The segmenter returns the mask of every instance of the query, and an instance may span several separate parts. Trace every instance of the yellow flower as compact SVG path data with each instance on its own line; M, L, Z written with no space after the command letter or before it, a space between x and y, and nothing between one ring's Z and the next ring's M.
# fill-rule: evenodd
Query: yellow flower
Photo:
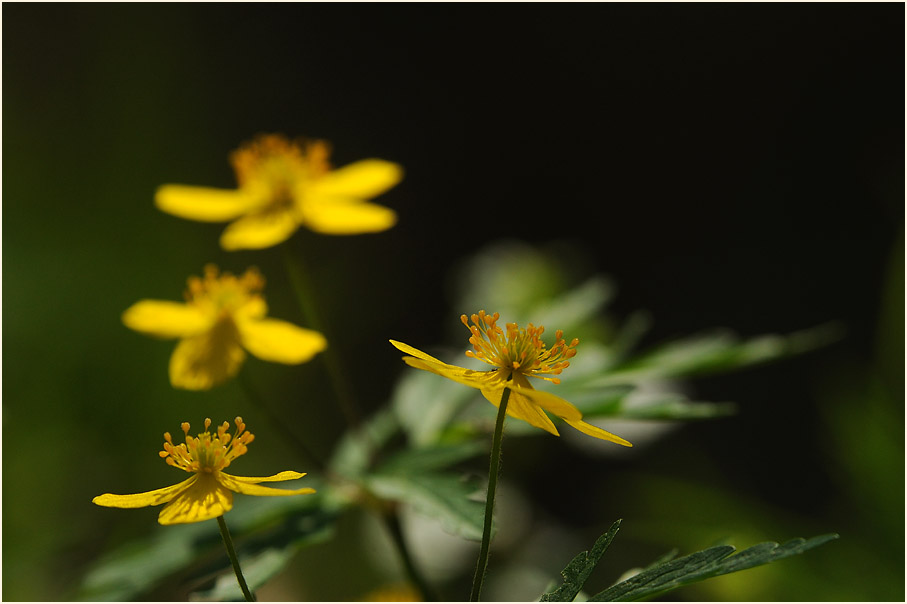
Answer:
M567 344L560 329L555 334L556 343L549 350L540 338L545 327L530 324L524 329L513 323L506 324L506 332L497 325L499 314L489 315L482 311L471 316L472 326L466 315L461 315L461 321L472 333L469 340L475 349L467 351L466 355L492 365L495 369L488 371L476 371L447 364L406 344L393 340L389 341L397 348L409 355L402 359L412 367L429 371L470 387L480 389L485 398L493 404L499 406L504 388L509 388L511 392L506 410L507 414L556 435L560 434L545 411L550 412L581 432L594 437L626 446L633 445L622 438L583 421L581 412L569 402L551 393L535 390L527 378L532 377L546 380L556 384L560 383L558 376L576 353L577 339Z
M332 171L328 162L330 148L324 141L292 142L280 135L261 135L233 152L230 157L238 183L238 189L232 190L170 184L161 186L156 192L155 203L160 210L187 219L209 222L233 221L222 234L220 241L222 247L227 250L267 248L285 241L301 226L324 234L345 235L383 231L395 225L397 215L390 209L367 201L397 184L402 179L402 168L394 163L377 159L361 160Z
M181 338L170 359L169 372L171 384L175 387L193 390L204 390L224 382L237 373L248 352L263 360L288 364L297 364L307 361L328 345L322 334L281 320L265 318L267 306L260 292L264 285L264 279L255 268L249 269L240 279L226 272L219 276L217 267L209 264L205 268L205 278L189 277L185 303L157 300L141 300L125 311L121 319L127 327L148 335L161 338Z
M217 428L215 436L208 431L212 420L205 419L205 432L195 437L189 436L190 423L182 422L181 427L186 436L184 444L174 445L169 431L164 433L165 442L159 454L170 465L193 475L189 478L175 485L143 493L126 495L104 494L93 498L93 503L104 507L136 508L166 504L159 514L158 522L165 525L197 522L221 516L232 508L233 492L261 496L283 496L315 493L313 488L286 490L262 486L258 483L298 479L306 474L288 470L268 477L243 477L231 475L223 471L233 460L247 452L247 445L253 441L254 435L246 431L241 417L235 417L236 431L232 437L227 431L230 425L226 421Z

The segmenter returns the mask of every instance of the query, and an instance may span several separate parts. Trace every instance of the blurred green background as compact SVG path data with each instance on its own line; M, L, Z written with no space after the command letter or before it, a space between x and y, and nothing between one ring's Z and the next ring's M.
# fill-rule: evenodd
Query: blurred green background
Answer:
M555 254L570 281L605 272L620 288L610 311L620 318L644 308L654 320L642 346L713 327L728 327L745 336L788 332L836 320L846 328L845 338L821 350L772 365L692 382L697 399L738 402L738 415L684 426L624 456L584 456L555 438L514 439L503 468L515 502L529 500L524 524L492 559L488 598L521 599L505 587L558 571L620 517L624 527L595 576L599 590L629 567L644 565L673 547L690 553L727 537L735 546L836 531L842 538L804 556L673 592L671 598L767 600L902 600L904 595L903 5L235 5L4 4L3 14L3 599L44 600L75 599L80 580L95 558L132 538L161 530L153 512L116 512L89 503L101 492L137 492L173 483L175 475L156 455L163 431L242 414L258 441L241 474L305 468L268 418L251 407L237 381L204 394L172 390L165 369L174 344L141 337L120 324L121 312L140 298L180 299L187 278L211 261L234 273L256 264L265 275L271 316L302 323L278 250L226 253L216 247L222 225L194 223L162 214L152 206L153 190L164 182L233 187L228 152L261 131L330 139L335 166L373 156L401 163L406 180L377 201L397 210L400 224L383 234L332 238L300 232L291 242L316 281L331 344L345 358L352 391L369 414L383 405L404 368L388 337L424 348L449 340L461 313L479 309L454 307L458 266L499 239L519 240ZM388 572L367 517L345 515L333 542L305 549L262 598L348 600L364 597ZM265 396L284 401L285 422L325 454L344 431L320 362L291 368L248 360L242 374ZM337 569L352 554L359 568L353 578ZM567 493L544 488L555 479L572 485Z

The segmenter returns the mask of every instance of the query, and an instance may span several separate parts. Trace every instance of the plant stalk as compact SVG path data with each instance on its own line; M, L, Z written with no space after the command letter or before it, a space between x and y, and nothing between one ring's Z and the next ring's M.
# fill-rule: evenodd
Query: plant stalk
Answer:
M490 546L493 515L496 488L500 466L504 422L511 389L505 387L499 404L490 458L489 478L486 502L482 542L470 597L470 602L478 602L484 582L488 561Z
M251 602L257 601L254 595L249 589L244 578L229 530L222 515L217 517L218 523L223 540L237 579L246 601Z

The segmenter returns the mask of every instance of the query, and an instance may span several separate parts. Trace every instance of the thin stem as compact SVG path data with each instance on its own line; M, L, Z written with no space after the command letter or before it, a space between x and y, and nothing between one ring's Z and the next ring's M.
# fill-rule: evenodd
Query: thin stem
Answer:
M221 534L229 557L242 592L246 601L252 602L256 601L254 594L249 589L242 573L238 558L236 554L231 536L226 524L222 515L217 517L217 519Z
M408 577L413 584L419 591L423 601L438 601L433 592L424 578L419 572L415 565L405 541L400 521L399 515L396 509L392 508L384 514L384 518L401 558Z
M480 594L483 586L488 562L496 487L499 473L503 434L503 429L507 406L510 394L510 389L505 387L499 404L490 458L489 479L486 500L483 534L480 552L469 601L475 602L479 601Z
M285 265L296 297L308 326L326 335L330 341L330 336L323 320L317 310L311 294L313 290L309 281L308 276L297 254L293 253L287 242L282 247ZM337 355L337 347L329 345L319 356L325 364L331 382L341 410L350 426L357 430L362 422L349 387L348 381L344 379L340 361Z
M311 450L293 431L288 428L286 422L279 418L265 401L264 397L260 395L252 385L245 372L240 372L238 379L239 383L247 398L261 410L268 418L275 429L287 440L293 443L319 470L325 471L326 465L322 458Z

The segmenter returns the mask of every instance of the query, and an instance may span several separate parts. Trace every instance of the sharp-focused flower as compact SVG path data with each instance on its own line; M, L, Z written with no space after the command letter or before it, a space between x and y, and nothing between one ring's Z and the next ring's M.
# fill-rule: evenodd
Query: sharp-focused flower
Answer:
M170 184L161 186L156 192L155 203L162 211L187 219L209 222L233 221L222 234L220 241L222 247L227 250L267 248L285 241L301 226L325 234L346 235L383 231L395 225L397 215L390 209L367 201L397 184L402 179L402 168L394 163L377 159L361 160L332 171L328 159L331 150L324 141L292 142L283 136L271 134L261 136L243 145L229 156L239 185L236 190Z
M248 352L263 360L288 364L297 364L307 361L328 345L322 334L281 320L266 318L267 306L260 292L264 285L264 278L252 267L240 278L226 272L219 276L217 266L208 264L203 278L189 277L185 303L157 300L141 300L125 311L121 319L127 327L148 335L161 338L181 338L170 359L169 372L171 384L175 387L193 390L204 390L224 382L238 372Z
M569 402L551 393L535 390L527 378L532 377L546 380L556 384L560 383L559 374L569 366L569 359L576 355L577 338L567 345L560 330L555 333L556 343L549 349L541 339L545 327L529 325L522 329L515 323L506 324L506 332L496 324L500 314L489 315L481 311L471 316L472 326L466 315L461 315L461 321L471 332L470 342L475 349L466 351L467 356L478 359L494 367L488 371L477 371L447 364L411 346L394 340L389 341L397 348L409 355L402 359L412 367L432 372L467 386L479 389L487 400L496 406L500 404L504 388L509 388L511 392L506 410L507 414L556 435L558 431L546 412L550 412L581 432L594 437L626 446L633 445L620 437L583 421L581 412Z
M231 475L223 471L238 457L247 452L247 445L253 441L254 435L246 431L241 417L235 417L236 432L232 436L227 432L230 426L226 421L217 427L216 434L210 434L211 419L205 419L205 432L195 437L189 436L190 423L185 422L180 425L185 435L185 442L175 446L169 432L165 432L163 450L158 454L170 465L192 474L189 478L175 485L143 493L125 495L105 494L95 497L92 502L104 507L136 508L166 504L159 514L158 522L165 525L197 522L221 516L232 508L233 492L261 496L283 496L315 493L313 488L287 490L262 486L258 483L299 479L306 474L293 471L284 471L269 477L243 477Z

